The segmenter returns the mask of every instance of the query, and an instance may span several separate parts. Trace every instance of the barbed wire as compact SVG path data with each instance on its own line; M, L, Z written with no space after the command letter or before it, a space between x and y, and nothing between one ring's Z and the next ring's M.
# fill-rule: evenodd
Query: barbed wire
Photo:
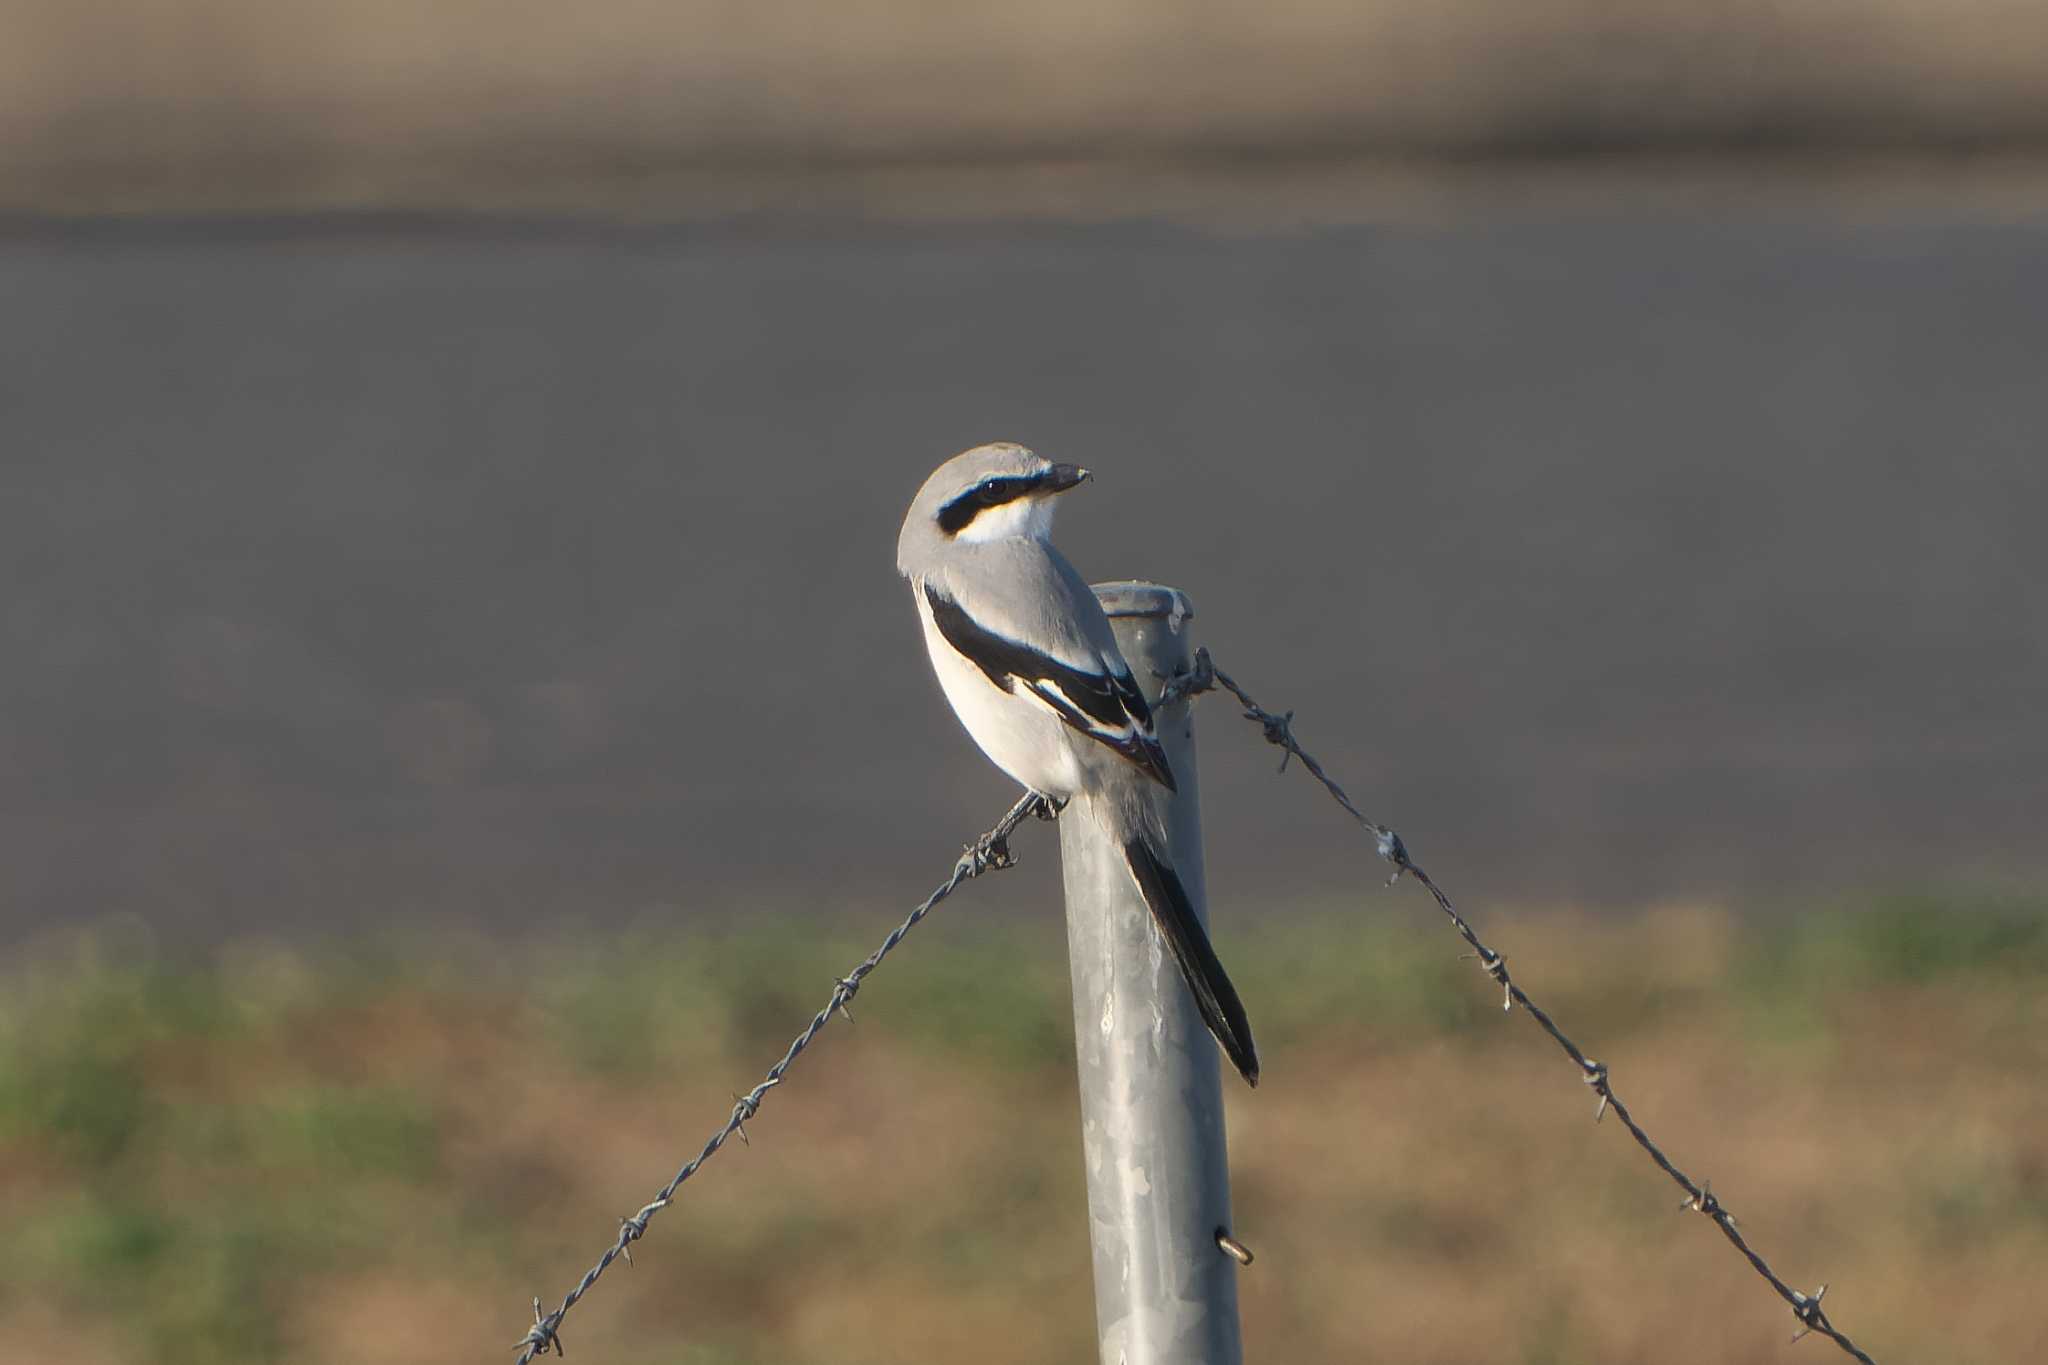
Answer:
M1366 816L1292 734L1293 711L1275 714L1261 707L1232 677L1216 667L1207 649L1197 649L1192 669L1164 682L1159 707L1222 688L1232 694L1269 742L1283 750L1280 772L1295 758L1356 822L1373 835L1377 854L1395 867L1389 885L1408 875L1421 884L1471 948L1482 970L1502 988L1505 1011L1519 1004L1568 1055L1598 1098L1595 1122L1612 1109L1638 1145L1687 1195L1679 1207L1706 1215L1788 1305L1801 1326L1793 1341L1813 1333L1825 1336L1863 1365L1876 1363L1831 1322L1822 1305L1828 1284L1809 1295L1789 1286L1747 1240L1708 1182L1691 1178L1653 1141L1614 1089L1607 1065L1588 1056L1512 978L1504 957L1485 944L1442 889L1410 855L1397 831ZM737 1096L725 1122L661 1190L634 1214L622 1218L614 1241L554 1310L544 1310L539 1296L532 1297L533 1326L514 1346L520 1365L550 1351L566 1355L559 1332L564 1318L616 1259L632 1262L631 1245L645 1236L652 1218L672 1203L679 1188L734 1136L747 1143L746 1123L755 1118L768 1091L781 1084L788 1069L836 1014L851 1018L848 1006L865 979L920 921L963 884L981 875L1013 866L1007 840L1027 817L1055 819L1058 809L1038 794L1026 793L994 825L966 847L947 878L897 926L867 958L834 984L828 999L751 1092Z
M751 1092L737 1097L726 1121L660 1191L634 1215L622 1218L616 1239L554 1310L544 1312L539 1296L532 1298L533 1326L512 1348L519 1351L519 1365L550 1351L565 1355L559 1331L564 1318L615 1260L623 1256L631 1264L631 1244L644 1236L654 1215L671 1204L680 1186L733 1137L748 1142L744 1124L755 1117L767 1092L781 1083L790 1066L837 1014L852 1019L847 1007L865 979L920 921L963 884L985 873L1014 866L1007 840L1028 816L1054 820L1059 812L1045 797L1027 792L997 823L966 847L947 878L895 928L869 956L844 977L836 980L828 1000Z
M1588 1056L1511 977L1504 957L1484 943L1437 883L1410 856L1401 838L1392 828L1366 817L1315 759L1302 748L1291 731L1294 711L1276 714L1261 707L1229 675L1216 668L1206 648L1197 649L1192 669L1165 682L1158 706L1221 688L1231 693L1243 707L1243 717L1260 725L1267 741L1284 750L1281 771L1295 758L1347 813L1374 836L1377 854L1395 867L1389 886L1407 874L1423 886L1473 951L1481 969L1503 989L1503 1010L1520 1005L1579 1067L1583 1081L1597 1094L1596 1123L1611 1109L1636 1142L1688 1196L1678 1207L1706 1215L1788 1305L1801 1326L1792 1341L1810 1334L1824 1335L1863 1365L1875 1365L1874 1360L1832 1324L1821 1303L1830 1286L1825 1284L1810 1296L1788 1285L1750 1244L1706 1180L1694 1181L1654 1142L1614 1090L1608 1066Z

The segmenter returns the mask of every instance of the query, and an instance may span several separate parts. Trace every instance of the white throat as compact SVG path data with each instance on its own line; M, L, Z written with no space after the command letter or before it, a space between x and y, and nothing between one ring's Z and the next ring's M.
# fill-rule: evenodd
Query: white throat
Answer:
M1013 538L1049 539L1052 528L1055 508L1052 498L1032 496L983 510L955 536L957 542L982 543Z

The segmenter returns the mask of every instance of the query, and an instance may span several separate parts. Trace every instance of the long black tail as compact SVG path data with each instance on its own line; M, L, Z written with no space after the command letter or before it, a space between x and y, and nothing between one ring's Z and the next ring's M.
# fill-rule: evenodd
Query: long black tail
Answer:
M1257 1086L1260 1066L1247 1016L1227 973L1217 957L1174 869L1140 836L1124 841L1126 861L1167 947L1186 982L1209 1030L1248 1085Z

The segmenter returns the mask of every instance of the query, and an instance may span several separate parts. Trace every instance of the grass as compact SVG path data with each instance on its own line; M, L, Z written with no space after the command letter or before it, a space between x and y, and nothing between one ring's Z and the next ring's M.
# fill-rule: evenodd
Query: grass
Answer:
M123 1361L434 1360L496 1352L520 1333L528 1295L560 1296L637 1204L688 1156L884 926L758 921L568 946L402 945L376 956L236 945L200 962L168 963L117 937L84 937L10 968L0 1009L0 1328L28 1358ZM1765 922L1706 912L1509 918L1485 927L1526 985L1595 1056L1680 1164L1709 1177L1768 1256L1797 1284L1831 1280L1837 1319L1881 1359L2014 1360L2048 1346L2033 1287L2048 1256L2047 915L2039 904L1904 899ZM1570 1068L1525 1020L1501 1015L1495 993L1426 911L1389 897L1369 915L1302 915L1222 943L1261 1031L1268 1083L1229 1095L1238 1230L1259 1256L1241 1280L1246 1337L1254 1359L1756 1360L1784 1351L1790 1318L1611 1124L1596 1128ZM1063 957L1049 927L940 915L872 980L853 1029L834 1025L752 1126L755 1144L723 1154L568 1322L578 1355L712 1365L747 1362L1081 1359L1093 1351L1089 1275Z
M748 213L788 173L847 166L868 174L842 190L871 214L880 195L908 214L986 214L990 202L1121 216L1162 158L1243 164L1347 153L1394 158L1397 195L1421 163L1525 155L1825 149L2039 150L2048 52L2037 7L2008 0L1869 0L1853 5L1630 5L1624 17L1596 0L1452 0L1428 5L1300 0L1269 6L1109 6L1061 0L1031 6L811 0L758 8L695 0L653 5L607 0L573 10L535 0L371 0L347 6L274 5L248 0L105 0L94 6L24 0L7 8L9 42L0 51L0 206L10 211L222 213L363 208L586 214L708 201L711 211ZM891 172L981 168L938 187ZM115 31L150 59L109 58L102 44ZM1093 159L1103 176L1044 180ZM1271 192L1263 177L1239 186L1236 201ZM992 184L1024 175L1030 191L1008 196Z

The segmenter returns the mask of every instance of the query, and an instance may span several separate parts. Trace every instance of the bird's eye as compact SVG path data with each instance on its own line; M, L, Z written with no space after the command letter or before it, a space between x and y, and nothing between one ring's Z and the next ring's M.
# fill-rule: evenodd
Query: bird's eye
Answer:
M1000 482L991 480L982 484L979 490L979 498L986 504L993 505L998 503L1002 500L1004 489Z

